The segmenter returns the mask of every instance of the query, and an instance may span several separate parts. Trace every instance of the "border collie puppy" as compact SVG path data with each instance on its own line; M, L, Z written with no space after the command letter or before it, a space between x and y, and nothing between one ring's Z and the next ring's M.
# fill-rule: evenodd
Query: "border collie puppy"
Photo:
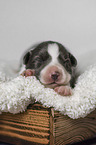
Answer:
M77 63L77 62L74 56L61 44L57 42L49 41L45 41L47 42L43 42L32 47L27 51L23 57L23 60L21 64L22 68L21 66L20 74L26 77L30 76L35 75L39 80L45 87L52 88L59 94L63 96L68 96L72 95L72 89L70 89L74 86L75 70Z

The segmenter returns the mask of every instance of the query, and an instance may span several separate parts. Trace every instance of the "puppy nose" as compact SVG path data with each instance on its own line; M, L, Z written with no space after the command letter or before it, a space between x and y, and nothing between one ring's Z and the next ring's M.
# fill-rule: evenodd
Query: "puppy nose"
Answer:
M59 72L55 72L51 74L51 78L55 81L57 80L59 76Z

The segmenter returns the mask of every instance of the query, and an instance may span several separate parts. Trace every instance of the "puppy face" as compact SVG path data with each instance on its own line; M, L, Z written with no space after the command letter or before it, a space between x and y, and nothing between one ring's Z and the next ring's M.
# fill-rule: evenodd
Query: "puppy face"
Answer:
M28 69L33 69L35 70L35 74L36 76L40 81L43 84L47 87L54 88L59 85L67 85L69 84L72 77L72 68L76 66L77 62L73 55L72 55L66 50L64 46L59 43L50 41L46 42L41 43L27 53L26 54L23 59L23 63L25 64L25 68Z

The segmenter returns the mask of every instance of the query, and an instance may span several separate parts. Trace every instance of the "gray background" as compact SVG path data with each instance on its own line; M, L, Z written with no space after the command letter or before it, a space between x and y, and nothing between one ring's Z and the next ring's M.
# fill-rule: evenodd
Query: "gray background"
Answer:
M46 40L50 40L57 41L65 45L75 56L78 60L78 64L79 64L81 68L85 69L87 65L88 65L95 62L93 61L96 61L95 54L96 56L96 0L0 0L0 59L11 61L15 60L19 62L21 56L23 52L33 44L37 42L45 41Z

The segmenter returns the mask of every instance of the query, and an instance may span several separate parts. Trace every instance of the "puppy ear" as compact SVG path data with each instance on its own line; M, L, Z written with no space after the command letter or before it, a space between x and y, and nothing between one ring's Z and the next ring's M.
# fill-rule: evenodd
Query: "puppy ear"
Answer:
M74 68L77 64L77 61L75 57L70 53L69 52L69 57L71 61L71 64Z
M23 59L23 63L26 65L28 62L30 58L31 54L31 52L27 52L24 56Z
M36 44L31 47L26 51L25 52L23 56L23 63L26 65L28 62L30 58L30 55L31 57L33 52L32 51L39 45L37 44Z

